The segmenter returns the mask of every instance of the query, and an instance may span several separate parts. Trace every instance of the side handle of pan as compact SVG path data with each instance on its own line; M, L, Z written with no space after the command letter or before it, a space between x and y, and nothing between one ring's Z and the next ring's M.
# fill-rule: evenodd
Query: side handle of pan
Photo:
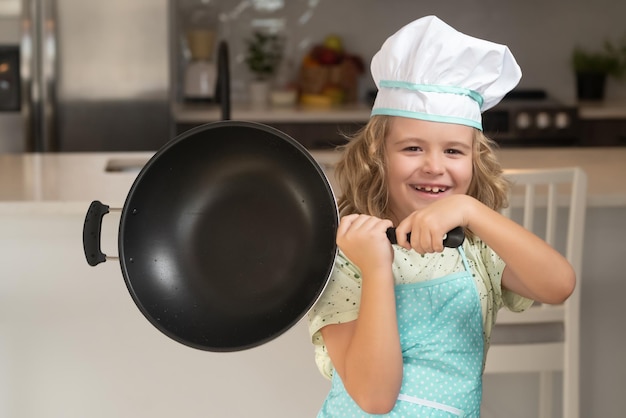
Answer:
M444 237L443 242L443 246L451 248L456 248L462 244L465 238L465 236L463 228L459 226L449 231ZM392 227L387 229L386 233L389 240L393 244L397 244L396 230ZM410 242L410 234L411 233L407 234L407 238Z
M101 239L102 221L105 214L109 213L109 206L104 204L99 201L93 201L90 205L85 218L83 230L83 246L86 259L90 266L95 266L98 264L106 261L106 255L101 250Z

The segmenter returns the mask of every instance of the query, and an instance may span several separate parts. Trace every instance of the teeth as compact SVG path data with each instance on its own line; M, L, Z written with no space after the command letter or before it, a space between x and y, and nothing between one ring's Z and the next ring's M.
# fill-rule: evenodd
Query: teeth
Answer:
M423 191L436 193L443 192L447 190L445 187L441 187L441 188L436 186L432 187L428 186L417 186L416 188L419 190Z

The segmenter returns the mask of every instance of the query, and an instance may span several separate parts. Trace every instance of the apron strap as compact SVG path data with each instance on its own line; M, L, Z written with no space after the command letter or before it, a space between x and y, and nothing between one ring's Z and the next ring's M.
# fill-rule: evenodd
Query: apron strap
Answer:
M457 247L457 248L462 258L463 263L466 271L470 273L471 273L471 270L463 248L462 246Z

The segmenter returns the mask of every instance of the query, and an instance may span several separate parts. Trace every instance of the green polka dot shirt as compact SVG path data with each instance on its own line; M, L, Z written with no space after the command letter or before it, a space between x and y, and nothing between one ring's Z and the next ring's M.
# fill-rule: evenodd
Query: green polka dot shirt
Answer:
M308 314L309 333L315 346L315 360L320 371L327 379L332 377L332 364L326 350L320 329L327 325L348 322L357 319L360 305L361 285L361 274L358 268L347 259L343 253L339 251L331 276L324 292ZM499 256L479 239L475 237L474 241L466 240L463 245L478 291L482 310L485 351L488 349L491 331L495 322L497 311L504 306L515 312L523 311L532 305L533 301L501 288L501 277L505 264ZM457 249L446 248L442 253L437 253L421 255L413 251L394 245L394 259L392 267L396 285L426 281L464 270L462 259Z

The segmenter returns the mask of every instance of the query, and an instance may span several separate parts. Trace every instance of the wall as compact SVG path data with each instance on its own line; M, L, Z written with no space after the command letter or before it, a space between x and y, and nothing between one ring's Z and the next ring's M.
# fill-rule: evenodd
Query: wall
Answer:
M16 18L4 16L0 15L0 44L13 45L19 44L19 22Z
M19 22L17 18L20 12L20 0L0 0L0 44L17 44L19 41Z
M359 54L368 62L385 39L403 25L420 16L435 14L462 32L508 45L516 57L524 73L520 88L546 88L552 96L562 101L570 101L575 99L575 80L569 65L570 54L575 45L599 49L605 38L619 40L626 36L624 21L626 2L619 0L545 0L514 1L482 0L391 0L300 0L287 3L283 12L242 12L241 17L264 17L285 14L294 56L298 58L312 43L319 42L329 32L342 36L348 49ZM241 62L241 45L249 30L247 26L235 26L230 35L235 58L233 68L239 78L246 77L245 68ZM607 99L626 98L626 83L610 79L607 88ZM363 78L363 90L373 87L369 74ZM246 2L226 2L233 10ZM305 16L311 10L313 14L308 21ZM273 2L257 0L257 3L277 3Z

